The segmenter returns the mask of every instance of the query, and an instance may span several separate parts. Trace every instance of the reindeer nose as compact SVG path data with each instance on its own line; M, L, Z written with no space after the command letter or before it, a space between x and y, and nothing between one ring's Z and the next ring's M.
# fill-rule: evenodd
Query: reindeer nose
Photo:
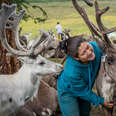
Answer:
M62 70L63 69L63 65L59 64L59 66Z
M63 65L59 64L58 65L57 63L56 68L58 71L58 72L62 71L63 67Z
M63 69L63 65L60 65L60 73Z

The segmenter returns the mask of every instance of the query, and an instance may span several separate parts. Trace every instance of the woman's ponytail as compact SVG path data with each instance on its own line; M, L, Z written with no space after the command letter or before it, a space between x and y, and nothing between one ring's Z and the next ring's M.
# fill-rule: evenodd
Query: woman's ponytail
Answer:
M68 42L69 39L67 39L62 41L61 41L59 45L59 48L65 52L67 55L68 50L67 52Z

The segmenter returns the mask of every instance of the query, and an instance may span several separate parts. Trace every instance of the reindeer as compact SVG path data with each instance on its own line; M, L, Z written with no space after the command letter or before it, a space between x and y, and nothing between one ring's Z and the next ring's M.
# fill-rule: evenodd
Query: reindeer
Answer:
M0 75L0 116L7 116L13 113L13 112L17 112L24 104L35 96L37 95L38 89L40 82L41 77L48 74L58 74L61 72L62 66L62 65L49 61L40 55L39 55L42 51L44 48L45 47L37 49L36 49L38 45L39 45L43 42L47 41L49 38L49 34L45 32L42 32L39 39L33 43L32 47L29 49L24 48L20 43L18 35L18 25L24 13L24 11L22 11L18 14L15 13L16 5L14 4L10 5L2 4L2 7L0 11L0 38L2 43L7 50L9 52L13 55L17 56L24 64L23 65L19 70L19 71L14 74L10 75ZM9 29L13 31L13 36L15 39L17 47L17 49L12 48L8 43L7 40L5 30L8 29Z
M43 48L47 48L43 50L45 51L43 52L42 55L43 56L47 58L61 58L65 57L65 53L61 50L58 50L59 45L62 40L57 39L54 34L52 30L48 30L49 36L50 34L49 43L48 41L43 43L43 44L40 45L42 46L46 46ZM63 30L64 40L70 37L71 36L69 32L71 31L71 30L67 28ZM35 40L36 42L36 39L39 39L37 38L32 40L31 39L28 43L28 48L30 48L33 44Z
M63 58L65 54L64 53L63 51L58 51L56 56L56 53L57 49L59 45L59 43L63 40L56 39L56 38L53 33L53 32L49 30L48 32L50 36L49 40L41 44L40 46L44 46L44 49L41 55L47 58ZM29 49L38 38L36 38L34 39L29 41L27 46L28 46ZM66 32L68 34L69 34L69 30L65 30L64 34Z
M55 58L64 58L65 56L65 55L64 51L60 50L59 48L60 42L64 40L69 38L71 36L69 32L71 31L71 30L67 28L63 30L63 40L60 40L55 37L52 31L49 31L49 33L51 36L52 37L50 41L50 45L49 43L46 52L45 50L46 54L45 52L45 57L47 57L50 58L48 57L52 58L50 57Z
M97 40L95 41L97 42L99 47L101 48L103 52L103 56L101 62L99 73L97 77L96 83L96 87L99 95L103 97L105 101L114 103L115 105L116 101L116 70L115 65L116 67L116 50L112 43L109 39L107 34L108 34L112 32L116 31L116 28L113 28L109 29L104 26L101 20L101 16L110 9L109 8L109 7L104 8L103 10L99 9L98 2L96 1L94 2L96 17L97 26L92 23L88 17L88 16L84 8L79 5L79 4L76 0L72 0L73 5L80 15L81 15L89 29L93 37L93 40ZM105 116L112 116L113 108L110 109L103 107L105 114ZM93 6L93 2L92 4L89 0L84 0L89 6Z

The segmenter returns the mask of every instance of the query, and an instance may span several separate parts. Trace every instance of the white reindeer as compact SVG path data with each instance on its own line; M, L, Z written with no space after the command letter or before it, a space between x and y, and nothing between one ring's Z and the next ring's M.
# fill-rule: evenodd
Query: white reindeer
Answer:
M2 7L0 11L0 37L1 41L6 49L12 54L18 56L19 59L24 63L17 73L10 75L0 75L0 116L7 116L17 111L24 105L26 101L30 100L33 96L36 96L38 89L40 81L43 75L52 74L58 74L61 72L62 66L62 65L49 61L38 54L45 48L41 48L41 50L36 49L37 46L41 43L48 40L49 36L48 33L42 32L39 40L35 41L30 49L27 49L23 47L20 43L18 39L18 30L17 28L20 21L24 13L23 11L19 13L21 14L16 15L14 11L16 7L14 4L9 6L5 4L2 4ZM18 49L16 50L10 47L10 46L7 41L5 31L6 27L7 29L11 29L13 31L15 40L16 40L16 44ZM13 20L9 20L12 16ZM9 24L9 27L6 26L6 24Z

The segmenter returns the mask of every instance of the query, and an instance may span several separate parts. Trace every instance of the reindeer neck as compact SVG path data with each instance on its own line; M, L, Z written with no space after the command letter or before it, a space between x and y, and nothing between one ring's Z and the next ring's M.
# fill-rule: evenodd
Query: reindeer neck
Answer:
M26 78L30 78L31 77L32 69L31 71L31 66L28 64L24 64L17 73L17 75L20 76L18 77L23 79Z
M36 75L32 69L32 65L30 64L24 64L21 68L17 73L18 73L16 77L17 77L18 81L19 79L21 83L24 83L26 80L26 83L30 83L35 86L38 82L42 77L43 76L40 76Z

